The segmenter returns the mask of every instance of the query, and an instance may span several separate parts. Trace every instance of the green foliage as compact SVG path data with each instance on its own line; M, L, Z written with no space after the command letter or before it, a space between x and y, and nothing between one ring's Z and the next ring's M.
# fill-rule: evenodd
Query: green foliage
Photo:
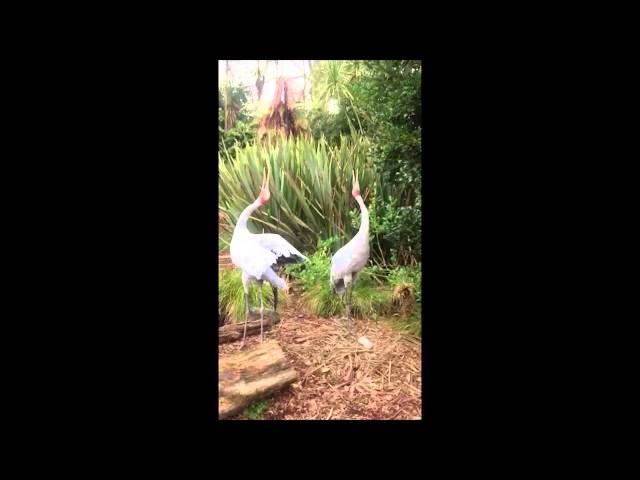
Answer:
M360 73L352 82L353 101L362 119L363 129L370 141L370 149L368 153L373 160L380 182L380 188L377 192L375 208L377 216L376 232L383 251L391 253L391 262L405 264L420 261L421 257L421 75L421 61L367 61L359 63Z
M363 278L358 277L352 296L352 315L357 318L374 317L390 313L392 309L391 289L377 286L365 280L366 272L362 271ZM327 269L326 278L321 282L307 286L301 297L303 305L311 313L322 316L346 315L344 300L332 291L329 281L329 273Z
M394 313L393 294L393 288L403 282L408 283L413 286L414 292L420 290L420 267L389 270L376 265L368 265L359 274L356 281L352 298L352 310L355 317L364 318L364 317L375 318L382 315L388 315ZM287 266L287 271L303 289L301 299L304 306L311 313L322 316L345 315L345 306L342 298L333 291L330 284L331 246L336 244L336 239L331 238L318 243L318 248L315 253L309 256L309 261L301 264Z
M340 108L340 116L339 121L347 124L351 133L362 132L361 122L354 104L354 97L352 91L352 82L357 76L357 62L349 61L323 61L318 65L312 76L313 80L313 88L316 93L314 100L315 107L326 109L330 101L336 101Z
M244 410L243 414L247 419L252 420L257 420L261 418L264 413L268 408L271 402L270 400L264 399L265 400L260 400L253 403L248 407Z
M218 295L218 300L219 310L229 317L234 322L243 322L245 318L245 308L244 289L242 284L241 271L237 269L219 270ZM249 297L251 309L258 309L260 305L260 289L257 283L252 282L249 291ZM263 302L265 309L273 309L273 293L269 284L265 282L263 286ZM278 296L278 309L287 302L288 296L286 292L280 290Z
M337 236L323 241L319 241L317 250L309 257L309 261L300 264L288 266L287 271L303 289L301 300L306 309L311 313L322 316L345 315L345 305L342 298L332 291L330 280L331 256L331 247L337 245ZM355 317L375 316L386 313L391 303L391 293L389 289L385 289L375 280L377 275L377 267L367 267L359 275L352 298L352 312Z
M221 237L219 237L218 250L218 252L221 252L227 248L228 248L228 240Z
M421 336L422 332L421 306L421 265L408 267L398 267L393 269L388 272L387 279L391 287L394 289L402 287L409 288L415 297L416 303L411 312L405 317L396 318L393 324L401 330L406 333L417 336Z
M330 145L339 145L341 136L362 133L362 128L359 110L354 102L352 87L353 80L357 78L361 62L355 61L322 61L315 68L311 76L314 94L311 108L302 113L308 119L312 135L317 139L324 137ZM337 102L339 110L336 114L327 110L331 101Z
M349 214L355 203L351 194L352 170L357 170L362 194L366 202L372 187L376 182L376 175L366 155L367 140L359 137L342 138L340 146L330 147L327 142L297 138L279 141L274 145L264 145L253 144L235 151L235 155L219 154L219 209L226 213L231 221L225 235L230 235L242 211L255 200L259 192L264 169L268 165L271 173L270 180L271 200L254 213L249 223L255 222L254 232L277 233L303 252L312 251L319 239L335 237L347 242L358 231L351 226Z
M303 288L319 283L328 278L328 274L330 267L330 253L332 246L336 245L338 241L338 237L332 237L326 240L319 240L315 252L309 256L309 260L305 262L296 264L290 264L286 266L286 273L295 279L297 283L303 286Z
M408 284L413 286L414 293L415 293L417 302L421 302L421 266L415 266L413 267L398 267L389 271L387 277L389 283L394 288L402 284Z
M226 131L222 131L219 136L219 151L227 151L230 153L234 152L237 148L242 148L256 141L257 134L258 122L254 119L250 119L245 121L246 120L237 121L235 125L230 129Z
M352 312L356 318L365 318L392 317L392 325L405 332L416 336L421 336L421 266L386 268L372 264L365 267L358 275L352 298ZM301 297L302 304L306 310L313 314L321 316L343 316L346 312L345 305L342 297L333 292L329 281L332 250L336 251L338 243L336 237L318 241L316 252L309 256L309 261L299 264L287 265L286 271L303 290ZM400 314L400 305L394 301L394 290L400 287L409 289L416 302L405 316Z
M249 93L244 87L228 83L219 91L218 120L219 144L219 151L226 151L233 152L237 146L241 148L254 141L256 137L257 131L258 120L252 113L248 101L249 97ZM225 131L225 99L226 97L227 103L230 126Z
M421 308L420 304L418 304L415 311L409 316L405 318L394 318L390 321L391 326L404 333L415 336L420 337L422 336L422 329Z
M360 224L360 211L350 195L351 167L360 167L360 181L369 214L372 261L384 267L415 264L421 261L422 200L421 191L421 62L412 60L368 61L328 61L317 64L312 73L313 101L298 105L296 116L311 133L314 140L296 139L263 148L255 143L258 115L253 112L241 87L225 86L221 94L221 108L226 94L235 113L235 125L225 132L223 111L219 116L221 124L219 165L226 164L226 170L220 169L220 208L228 212L233 224L242 210L255 199L259 189L263 166L268 163L272 169L272 201L253 215L259 231L278 233L303 251L313 248L320 239L337 236L342 244L354 236ZM340 108L338 114L327 112L329 100L336 100ZM229 242L231 231L224 231L220 235Z
M300 123L306 127L314 139L318 140L323 139L331 146L339 146L343 137L350 136L351 130L346 112L341 109L339 113L335 114L327 112L326 108L320 107L306 108L301 106L296 109L296 117Z

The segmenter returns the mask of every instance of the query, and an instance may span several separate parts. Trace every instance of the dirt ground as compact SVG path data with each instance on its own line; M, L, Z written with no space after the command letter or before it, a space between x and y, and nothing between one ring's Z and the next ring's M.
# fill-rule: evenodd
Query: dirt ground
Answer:
M400 333L392 328L387 322L357 319L354 323L354 336L348 337L344 319L319 317L306 314L297 304L296 292L291 292L287 306L280 311L281 322L266 334L266 338L277 340L291 364L299 372L299 380L288 388L275 395L269 402L260 419L277 420L324 420L353 419L362 420L415 420L421 418L422 412L421 342L419 338ZM219 345L219 356L238 352L239 342ZM259 335L247 337L247 348L253 348L260 342ZM358 343L358 339L364 335L373 345L369 350ZM247 419L244 415L237 415L233 420Z

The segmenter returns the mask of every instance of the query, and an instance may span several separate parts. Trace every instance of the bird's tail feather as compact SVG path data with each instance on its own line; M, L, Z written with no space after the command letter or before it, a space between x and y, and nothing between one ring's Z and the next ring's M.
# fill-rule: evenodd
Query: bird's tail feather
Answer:
M292 255L288 257L282 256L278 257L275 263L279 266L289 264L301 263L302 262L307 258L303 256L295 255L297 254L292 254Z
M280 289L286 289L287 285L285 281L281 278L277 276L277 275L273 270L269 269L263 276L271 285L275 286Z
M344 293L345 289L345 287L344 280L340 278L335 280L333 279L330 280L332 289L334 293L340 294Z

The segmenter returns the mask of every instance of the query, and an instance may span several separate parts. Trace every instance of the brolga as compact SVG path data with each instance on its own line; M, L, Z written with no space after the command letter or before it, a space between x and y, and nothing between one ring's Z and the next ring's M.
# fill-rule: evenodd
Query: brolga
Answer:
M270 197L269 184L269 175L264 173L260 193L257 199L243 210L237 221L230 245L230 254L233 264L242 270L242 282L244 290L245 306L245 318L243 338L239 349L243 349L245 342L250 309L249 300L249 293L250 283L254 280L260 287L260 299L261 343L264 339L263 328L264 318L263 285L265 281L271 285L273 293L273 309L276 313L278 298L278 289L288 290L287 282L276 274L274 268L279 269L281 265L288 263L296 263L308 259L294 247L278 234L255 234L250 232L247 227L247 221L253 212L268 202Z
M334 292L342 296L346 305L346 312L349 334L352 330L351 305L353 288L358 274L365 266L369 258L369 224L368 211L360 194L360 189L358 179L356 174L352 172L352 195L360 206L361 216L361 226L354 238L341 248L333 255L331 264L330 279L331 285Z

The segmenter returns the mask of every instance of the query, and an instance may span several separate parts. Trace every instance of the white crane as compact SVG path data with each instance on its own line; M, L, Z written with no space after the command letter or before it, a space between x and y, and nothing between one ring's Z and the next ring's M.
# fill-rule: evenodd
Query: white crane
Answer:
M361 214L361 225L358 232L351 241L337 251L332 258L330 277L331 286L336 293L343 295L345 300L349 333L351 333L351 303L352 291L358 274L365 266L369 258L369 222L368 211L360 194L360 189L358 179L356 174L352 172L352 184L353 182L352 195L360 206Z
M288 263L295 263L308 259L278 234L252 234L247 227L247 221L252 213L258 208L266 204L270 198L269 183L269 176L265 173L258 198L241 213L236 224L230 246L230 254L233 264L242 270L242 281L244 289L245 305L245 321L243 338L240 346L241 350L245 343L247 323L250 309L249 304L249 287L252 280L257 282L260 287L260 301L261 341L263 341L263 282L267 281L272 287L274 298L274 313L277 307L277 288L288 290L287 282L278 276L272 267Z

